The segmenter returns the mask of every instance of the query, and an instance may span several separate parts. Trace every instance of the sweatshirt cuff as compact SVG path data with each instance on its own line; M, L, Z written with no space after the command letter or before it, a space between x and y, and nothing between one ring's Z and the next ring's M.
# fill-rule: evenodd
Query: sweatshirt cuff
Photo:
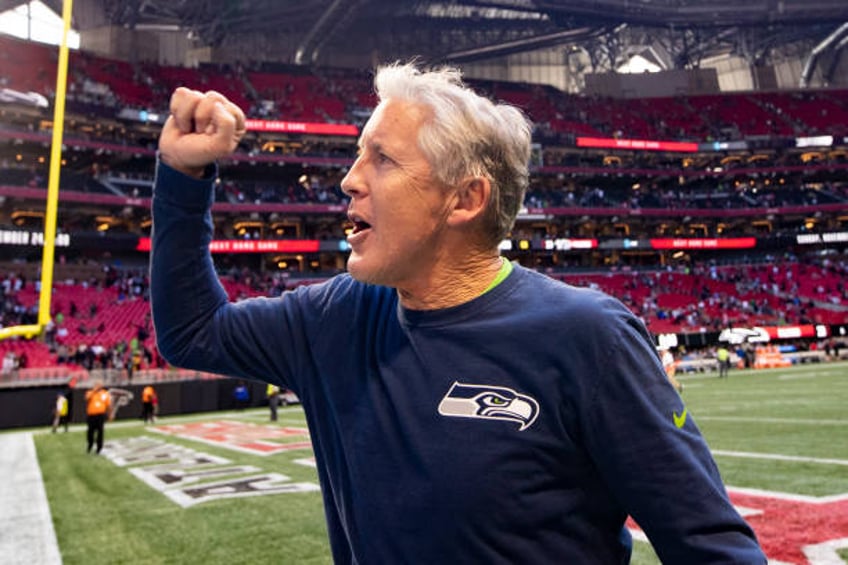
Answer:
M214 200L214 182L217 177L218 171L217 164L213 163L206 167L203 177L199 179L185 174L171 167L162 161L157 154L154 187L153 193L154 197L177 205L196 208L210 208Z

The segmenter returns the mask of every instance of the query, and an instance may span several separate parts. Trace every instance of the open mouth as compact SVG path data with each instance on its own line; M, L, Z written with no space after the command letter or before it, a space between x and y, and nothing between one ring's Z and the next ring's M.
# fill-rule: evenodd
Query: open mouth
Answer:
M355 234L371 228L371 225L366 222L362 221L354 221L353 224L353 229L352 233Z
M349 217L350 234L353 235L360 233L371 228L371 224L365 221L361 217L352 214Z

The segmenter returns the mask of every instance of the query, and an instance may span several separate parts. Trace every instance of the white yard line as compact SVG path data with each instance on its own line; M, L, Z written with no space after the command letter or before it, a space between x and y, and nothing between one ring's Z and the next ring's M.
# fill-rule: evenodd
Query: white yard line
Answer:
M781 375L777 377L777 380L786 380L807 379L820 377L825 376L829 376L830 372L803 372L801 373L796 373Z
M774 373L799 373L814 374L817 376L828 376L836 374L841 376L845 373L846 363L832 364L822 364L820 363L812 366L809 364L800 364L787 367L778 368L746 369L742 370L736 369L731 369L728 376L730 380L738 379L743 380L749 378L754 378L764 376L770 377ZM697 380L704 379L719 379L718 371L705 372L707 373L689 372L677 372L677 378Z
M0 434L0 560L5 565L22 565L26 564L53 565L62 563L61 557L32 436L30 433Z
M785 461L833 465L848 466L848 460L842 459L820 458L764 453L748 452L721 450L711 450L712 454L720 456L755 459Z
M788 424L811 425L817 426L822 425L829 425L844 426L848 425L848 418L844 419L818 419L786 418L752 417L722 416L712 416L696 415L697 421L718 421L739 422L762 423Z

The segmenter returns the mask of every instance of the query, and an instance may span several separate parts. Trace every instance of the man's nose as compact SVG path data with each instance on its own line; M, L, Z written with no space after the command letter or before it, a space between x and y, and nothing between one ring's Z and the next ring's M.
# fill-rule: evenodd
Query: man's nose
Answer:
M360 169L361 169L361 161L358 157L342 180L340 185L343 192L352 198L361 194L364 190Z

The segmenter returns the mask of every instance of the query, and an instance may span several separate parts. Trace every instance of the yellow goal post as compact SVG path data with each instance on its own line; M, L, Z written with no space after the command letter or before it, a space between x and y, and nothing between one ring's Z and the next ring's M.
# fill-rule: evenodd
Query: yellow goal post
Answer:
M58 199L61 163L69 52L68 47L68 36L71 24L72 8L72 0L64 0L62 9L63 29L58 60L51 149L46 207L44 219L44 237L37 323L0 328L0 340L16 336L29 338L40 335L51 319L50 311L53 281Z

